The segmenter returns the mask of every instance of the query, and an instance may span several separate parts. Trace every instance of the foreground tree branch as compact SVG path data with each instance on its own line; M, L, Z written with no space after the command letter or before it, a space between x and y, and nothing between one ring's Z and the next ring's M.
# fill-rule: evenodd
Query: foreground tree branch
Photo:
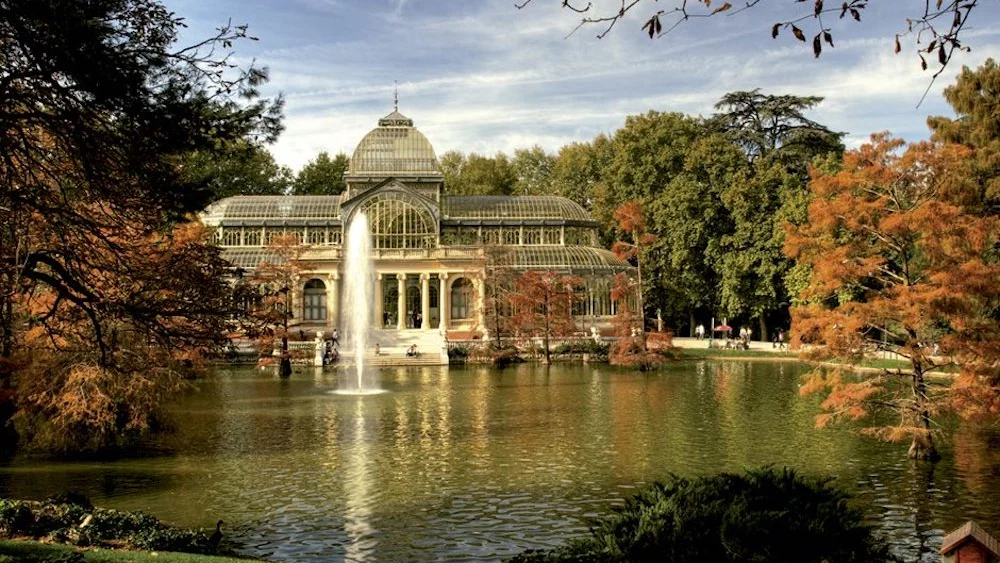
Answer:
M716 0L674 0L672 4L645 0L623 0L587 2L573 2L569 0L560 0L561 7L581 16L580 21L569 35L584 27L593 26L598 29L597 38L604 38L622 20L633 11L645 10L640 16L642 23L641 29L650 39L666 37L680 25L691 20L735 15L754 8L761 0L744 0L735 4ZM919 1L912 0L907 3L907 9L901 8L900 23L904 25L894 37L894 49L897 54L902 50L900 39L907 36L913 37L916 45L915 50L922 69L936 68L931 81L931 85L950 63L955 52L971 50L963 42L962 33L980 0L953 0ZM834 48L834 22L847 21L860 23L871 0L823 1L785 0L789 14L787 18L774 22L771 28L772 39L785 32L799 42L808 43L816 57L820 56L825 45ZM524 0L514 5L520 10L542 0Z

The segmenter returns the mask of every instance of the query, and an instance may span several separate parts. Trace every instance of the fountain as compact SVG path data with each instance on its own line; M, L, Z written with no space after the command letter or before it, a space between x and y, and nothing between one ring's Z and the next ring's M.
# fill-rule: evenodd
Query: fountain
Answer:
M351 220L345 242L345 279L344 308L346 325L344 359L352 361L356 378L349 378L338 392L346 394L367 394L383 392L372 381L366 382L365 357L368 347L368 338L372 325L372 312L374 277L371 256L371 239L367 216L363 213L358 211Z

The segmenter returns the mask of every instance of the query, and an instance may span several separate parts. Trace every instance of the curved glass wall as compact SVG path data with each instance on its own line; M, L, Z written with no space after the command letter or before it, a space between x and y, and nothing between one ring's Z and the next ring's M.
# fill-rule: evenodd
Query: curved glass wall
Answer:
M379 249L425 249L435 247L437 242L437 224L430 212L420 204L416 204L408 197L399 193L387 193L373 198L362 204L360 211L366 214L369 221L373 247Z

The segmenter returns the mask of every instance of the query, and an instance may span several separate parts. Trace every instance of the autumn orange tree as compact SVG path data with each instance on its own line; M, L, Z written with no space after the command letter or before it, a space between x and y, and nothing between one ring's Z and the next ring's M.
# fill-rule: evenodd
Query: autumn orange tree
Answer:
M515 280L515 292L510 296L513 312L509 321L514 331L543 337L543 345L544 361L547 365L551 361L550 342L552 337L571 335L577 329L572 313L574 304L582 299L582 292L578 289L582 284L581 278L552 271L540 271L530 270L522 273Z
M175 393L187 387L184 378L205 354L222 345L228 327L225 312L229 303L229 289L222 280L228 268L215 247L206 244L207 232L200 224L187 223L166 234L142 235L143 228L123 226L120 232L90 234L77 239L75 231L64 234L76 244L76 259L65 266L67 271L50 274L74 282L52 287L38 283L13 301L22 322L16 352L8 358L18 399L15 419L20 436L30 448L63 453L94 452L128 447L162 426L165 406ZM114 253L96 240L102 237L117 246Z
M615 305L616 313L612 322L616 338L609 348L609 360L611 364L645 370L654 368L665 362L666 358L662 349L662 344L670 345L669 339L660 338L661 346L654 350L648 346L646 336L640 328L643 322L643 316L638 314L632 298L637 298L640 292L640 286L637 280L622 272L614 277L610 296Z
M613 215L620 232L627 234L630 240L617 240L612 247L612 252L622 259L635 261L637 272L637 282L636 293L638 301L638 307L636 312L639 318L639 329L643 344L645 347L645 332L642 267L643 253L645 248L656 240L656 236L647 230L645 214L642 204L638 201L630 201L624 203L615 210Z
M488 244L483 247L485 277L483 285L484 289L484 321L487 329L493 341L493 347L497 350L501 350L503 337L509 335L511 330L511 324L510 319L513 313L511 295L515 290L516 272L513 268L515 261L515 251L508 246Z
M294 302L301 298L296 292L301 274L311 267L301 258L310 246L302 244L298 236L293 233L275 237L267 247L268 255L253 272L244 290L248 289L258 297L251 301L249 310L242 317L242 331L248 335L256 338L261 351L271 350L277 338L281 343L281 354L279 373L283 378L291 375L291 364L288 343L290 321L293 317Z
M967 416L1000 412L1000 323L997 316L1000 297L1000 266L995 257L999 234L997 217L966 212L961 204L977 186L966 177L962 163L970 151L961 145L924 142L909 145L884 133L873 135L869 143L846 154L839 172L824 174L815 172L810 185L813 196L806 225L790 228L785 250L812 272L808 287L801 296L805 304L793 309L793 342L821 346L825 354L857 360L873 350L887 350L909 361L909 370L888 370L856 382L845 379L838 370L812 373L802 392L829 391L817 422L820 426L842 419L859 421L886 409L896 415L892 423L865 428L864 432L886 440L911 442L908 456L920 459L937 459L935 418L950 409ZM927 378L931 373L955 364L962 374L951 388Z
M267 78L262 69L235 67L228 55L234 42L249 38L245 26L221 26L214 35L187 47L176 43L184 22L155 0L0 2L0 66L3 70L3 109L0 116L0 422L7 427L6 413L13 410L23 437L49 435L69 451L122 446L146 427L147 414L175 389L171 379L150 378L157 370L174 368L169 358L218 345L228 318L228 288L221 278L228 267L198 228L181 226L212 197L207 179L186 174L183 166L192 151L218 152L219 147L238 141L258 145L274 138L280 130L281 103L260 99L255 89ZM130 393L148 390L147 401ZM70 382L77 390L66 395Z

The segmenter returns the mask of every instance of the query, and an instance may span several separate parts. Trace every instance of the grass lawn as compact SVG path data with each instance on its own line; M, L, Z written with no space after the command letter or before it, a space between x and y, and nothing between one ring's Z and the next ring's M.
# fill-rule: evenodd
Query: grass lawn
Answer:
M170 552L149 552L112 550L93 548L80 551L85 562L102 563L144 563L148 562L167 563L244 563L255 560ZM5 540L0 542L0 563L59 561L68 563L76 560L70 558L78 549L72 546L56 544L47 544L30 541Z
M798 358L798 353L789 351L779 352L775 352L756 350L743 350L712 348L678 348L677 351L681 359L693 359L722 357L739 358Z

